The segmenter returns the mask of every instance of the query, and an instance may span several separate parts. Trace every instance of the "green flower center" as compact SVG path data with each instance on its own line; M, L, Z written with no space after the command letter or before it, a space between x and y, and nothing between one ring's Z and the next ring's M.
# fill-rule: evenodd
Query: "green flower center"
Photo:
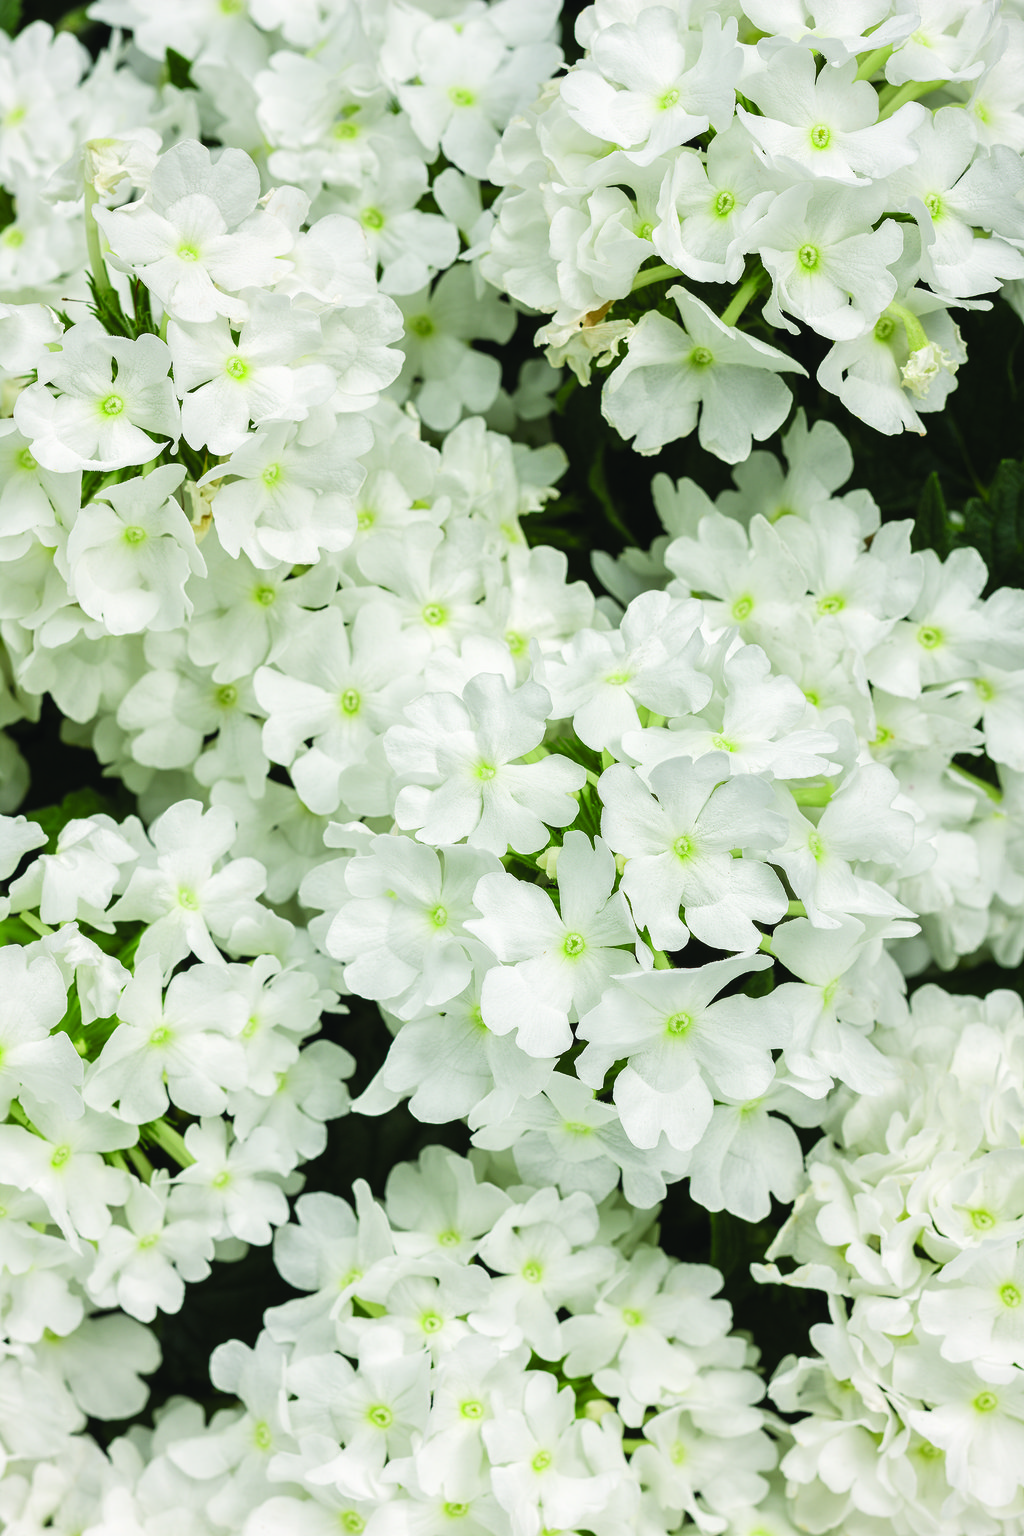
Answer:
M937 219L941 216L943 209L943 205L940 197L936 193L926 193L923 199L926 209L933 220Z
M465 1516L469 1511L469 1505L465 1503L455 1502L446 1502L443 1506L443 1513L450 1518L460 1518Z
M622 1316L624 1321L628 1327L637 1327L642 1321L642 1314L634 1308L625 1308L622 1312Z
M818 124L811 129L810 136L810 140L813 147L818 150L824 150L829 146L831 139L831 132L829 127L824 124Z
M125 542L133 546L138 545L146 541L147 535L144 529L136 525L132 525L125 528L123 536Z
M465 108L474 104L475 98L472 92L467 89L458 87L451 87L448 92L449 98L455 106Z
M983 679L977 678L974 683L975 689L978 696L983 702L990 702L995 696L995 690L991 684Z
M543 1273L542 1267L536 1260L530 1260L523 1267L521 1271L522 1278L531 1284L536 1284L541 1281Z
M116 394L112 393L101 402L101 410L103 414L109 417L116 417L123 413L125 406L123 398Z
M820 252L818 248L808 243L801 246L796 254L800 265L807 271L814 271L820 263Z
M29 472L34 471L37 467L37 462L29 449L25 448L18 453L16 461L19 467L24 470Z
M237 381L245 380L249 372L249 368L244 359L236 354L229 358L225 366L225 370L229 377Z
M479 762L475 770L476 775L480 780L489 781L495 777L497 769L494 765L484 762Z
M218 706L225 709L233 708L238 702L238 691L236 686L231 684L224 684L218 688L215 695Z
M67 1144L63 1144L55 1148L50 1160L51 1166L57 1168L64 1166L71 1156L71 1147Z
M453 1229L447 1229L438 1235L438 1244L444 1247L451 1247L458 1246L461 1240L460 1234Z
M446 926L448 921L448 915L444 905L437 905L430 914L430 919L433 925L437 928L442 928Z
M712 744L715 749L730 752L736 751L735 745L722 735L718 734L712 737Z
M979 1412L987 1413L993 1411L998 1405L998 1397L993 1393L989 1391L983 1391L974 1398L972 1406Z
M185 242L178 248L177 255L180 260L190 263L199 260L199 251L193 244Z
M709 349L703 346L697 346L690 352L689 361L692 366L699 369L705 368L712 364L713 360L713 355Z
M254 590L254 598L261 606L270 607L276 600L277 593L274 587L266 585L261 585Z
M692 1017L683 1011L670 1016L666 1021L665 1026L666 1033L677 1037L685 1035L694 1023Z
M672 851L681 861L685 861L691 857L694 851L694 846L693 841L689 836L681 835L675 839L672 845Z
M892 316L882 315L876 323L874 329L874 337L881 342L889 342L896 327L896 321Z
M282 467L278 462L267 466L262 473L262 477L263 482L268 488L272 488L280 479L282 472Z
M438 626L444 623L447 617L445 608L437 603L428 603L422 610L422 617L425 623L432 626Z
M754 609L754 600L749 596L743 596L736 600L733 605L731 610L732 618L738 622L744 622Z
M406 322L406 330L422 338L430 337L436 330L435 323L429 315L423 314L409 318Z
M372 230L380 230L384 224L384 216L377 208L371 207L364 209L360 219L365 227Z
M977 1209L969 1212L972 1224L976 1230L991 1230L996 1224L996 1219L994 1215L985 1209Z
M390 1408L385 1405L374 1405L368 1410L367 1418L376 1428L387 1429L393 1424L393 1414Z
M357 690L350 688L344 691L341 696L341 708L344 714L352 716L359 712L361 704L361 696Z
M736 200L734 194L727 190L722 190L717 195L713 204L714 213L721 218L727 217L735 207Z
M178 891L178 904L183 908L190 911L195 911L199 909L199 900L195 893L191 890L182 886Z
M661 110L667 110L673 107L679 102L680 96L678 89L674 88L670 88L659 98L658 105Z
M926 649L935 649L941 645L943 639L942 632L935 627L925 625L918 629L916 638L919 644Z
M360 532L366 532L373 526L376 520L376 513L370 510L364 509L357 514L357 527Z
M825 846L823 840L818 832L814 831L808 836L808 847L812 855L816 862L820 861L824 855L825 851Z
M162 1025L154 1029L150 1034L149 1041L149 1045L159 1047L167 1044L171 1037L171 1032L167 1027Z
M420 1319L420 1323L421 1327L425 1333L432 1334L437 1332L443 1328L443 1318L435 1312L431 1311L423 1314Z
M260 1420L253 1427L252 1436L254 1442L259 1449L264 1450L268 1449L272 1443L272 1435L267 1422Z
M460 1412L463 1417L472 1420L478 1420L482 1418L484 1414L484 1405L480 1400L470 1399L460 1404Z
M341 1528L352 1536L359 1536L365 1529L365 1520L355 1511L351 1510L343 1513L340 1519Z
M1008 1282L1000 1288L999 1295L1003 1305L1009 1308L1017 1308L1021 1303L1022 1298L1020 1289L1013 1283Z
M844 599L838 595L833 595L819 599L817 606L817 610L820 615L829 615L834 614L842 610L845 605Z
M214 1176L211 1182L212 1187L218 1189L223 1189L227 1187L231 1181L231 1175L229 1170L223 1169Z
M584 937L577 932L571 932L566 935L563 945L563 953L570 958L576 958L584 952L586 945Z
M540 1450L533 1457L531 1464L535 1471L540 1472L546 1469L550 1466L552 1459L551 1453L546 1450Z
M359 133L359 127L355 122L347 121L342 121L335 124L332 130L332 134L335 139L341 141L350 141L355 139Z

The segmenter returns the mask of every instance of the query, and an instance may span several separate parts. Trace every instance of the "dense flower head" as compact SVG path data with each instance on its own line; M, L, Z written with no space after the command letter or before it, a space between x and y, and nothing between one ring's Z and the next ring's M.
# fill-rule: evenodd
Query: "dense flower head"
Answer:
M417 1161L392 1168L382 1205L358 1181L353 1205L333 1194L300 1196L293 1221L279 1228L273 1244L277 1268L300 1295L270 1310L253 1348L233 1339L216 1348L210 1378L233 1401L205 1423L200 1406L180 1399L158 1412L155 1431L112 1446L82 1504L92 1530L106 1531L128 1517L145 1530L161 1511L191 1512L203 1533L438 1528L492 1533L539 1532L552 1524L610 1534L644 1520L646 1530L669 1532L687 1513L714 1531L750 1514L766 1498L777 1452L762 1408L752 1346L730 1330L731 1308L716 1296L723 1277L709 1265L679 1263L659 1248L653 1211L633 1212L614 1194L602 1202L504 1180L502 1167L428 1146Z
M983 1000L926 986L915 992L907 1025L878 1039L898 1070L888 1088L875 1100L838 1097L827 1122L828 1135L811 1150L793 1214L777 1236L758 1278L827 1291L832 1322L811 1330L817 1356L784 1361L771 1389L778 1407L800 1415L791 1427L795 1443L782 1461L797 1518L813 1529L873 1530L880 1517L895 1531L959 1529L983 1519L999 1523L1020 1505L1023 1432L1024 1353L1018 1311L1024 1289L1022 1269L1024 1084L1021 1071L1024 1018L1017 994L998 990ZM863 1477L850 1485L829 1468L873 1441L878 1449L860 1462ZM848 1390L840 1407L837 1382ZM797 1260L782 1273L779 1260Z
M957 320L999 292L1024 316L1024 13L1020 0L595 1L576 18L580 58L563 70L557 0L94 0L88 18L115 29L93 60L71 30L33 22L0 44L0 1526L110 1536L300 1535L665 1536L996 1536L1024 1511L1023 1020L1017 994L946 995L936 973L1024 958L1024 593L999 584L1015 542L1002 528L987 566L972 541L1011 481L975 482L989 507L949 516L944 554L855 483L867 473L822 409L892 436L944 409L967 357ZM174 1397L143 1422L163 1324L214 1265L272 1241L279 1275L301 1295L267 1310L256 1343L221 1342L209 1370L218 1409ZM679 1262L656 1224L668 1188L718 1262L782 1225L755 1277L827 1294L830 1319L777 1371L766 1411L756 1343L729 1328L747 1267ZM621 436L619 467L694 435L665 462L731 466L728 489L654 476L662 533L577 577L584 501L619 521L599 431ZM392 1119L366 1147L423 1146L422 1126L463 1122L467 1158L435 1146L353 1188L300 1190L348 1110ZM117 790L45 808L31 753L57 716L61 746L87 749ZM136 1420L104 1450L86 1420ZM330 1019L354 1001L343 1050Z
M569 362L584 385L595 361L605 367L623 352L603 386L602 410L609 423L645 453L694 431L701 401L700 443L730 463L741 459L786 416L791 393L776 373L800 366L786 355L786 334L805 330L824 339L816 379L852 412L883 433L925 429L917 412L939 410L966 355L949 311L1022 276L1020 91L1012 91L999 121L986 126L985 83L1003 49L1020 47L1021 18L1000 8L926 5L730 7L727 13L679 1L630 11L597 2L576 21L584 56L507 127L489 172L503 187L478 256L481 273L500 290L554 317L536 336L552 363ZM738 328L738 320L757 298L782 350ZM675 290L682 324L663 305L650 308L651 285L682 278ZM729 285L713 313L685 283ZM690 322L699 309L707 316L698 334ZM743 381L721 371L744 367Z
M4 1356L20 1362L24 1414L22 1429L0 1427L0 1456L54 1458L87 1416L120 1420L141 1410L161 1349L146 1323L182 1307L186 1282L202 1280L216 1257L239 1257L250 1243L266 1243L288 1215L286 1192L302 1186L296 1166L322 1152L327 1120L347 1112L352 1057L318 1034L322 1012L340 1007L330 970L291 924L258 900L267 876L256 859L231 857L236 825L227 809L181 800L145 830L135 816L118 824L104 813L68 820L52 838L26 817L2 817L4 889L0 1043L0 1139L3 1154L0 1328ZM88 1363L110 1356L98 1372Z

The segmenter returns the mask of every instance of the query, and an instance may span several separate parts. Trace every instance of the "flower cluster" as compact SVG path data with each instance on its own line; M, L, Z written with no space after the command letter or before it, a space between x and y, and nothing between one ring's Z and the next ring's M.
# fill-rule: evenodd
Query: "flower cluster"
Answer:
M1019 1520L1024 1486L1024 1249L1024 1012L1018 994L999 990L985 999L949 995L929 984L915 993L907 1026L875 1037L899 1070L882 1095L854 1103L842 1094L831 1110L828 1136L808 1154L805 1186L768 1254L771 1260L794 1257L798 1267L782 1275L776 1262L757 1267L759 1278L828 1292L832 1323L811 1329L817 1357L783 1362L771 1389L779 1408L799 1416L791 1429L795 1444L782 1460L800 1529L865 1536L883 1526L899 1535L1011 1529Z
M154 1531L186 1522L198 1535L288 1533L447 1531L473 1536L535 1536L549 1528L615 1536L624 1530L675 1531L685 1517L707 1532L746 1532L772 1514L759 1510L777 1454L765 1427L755 1349L730 1331L730 1305L714 1298L722 1278L711 1266L674 1262L658 1247L652 1212L633 1212L615 1195L596 1206L586 1194L488 1182L468 1160L429 1146L418 1161L392 1169L382 1209L364 1183L355 1186L355 1208L331 1193L300 1196L295 1222L278 1230L274 1257L283 1276L304 1295L269 1310L255 1348L234 1340L217 1348L210 1363L213 1384L237 1400L205 1423L200 1405L178 1399L159 1415L155 1430L95 1454L80 1487L55 1477L46 1509L57 1521L74 1508L80 1530ZM6 1480L0 1511L14 1520L40 1492L30 1467Z
M68 1434L83 1427L86 1415L119 1420L140 1411L148 1393L142 1377L160 1363L158 1339L144 1324L181 1307L187 1282L204 1279L214 1258L237 1258L289 1218L287 1195L302 1187L297 1167L326 1146L326 1121L347 1112L352 1057L330 1041L317 1039L322 1011L339 1009L330 970L302 933L259 900L267 874L254 858L230 858L236 827L228 811L183 800L154 822L147 835L136 817L118 824L105 815L69 820L49 846L41 827L23 817L0 817L0 874L4 881L0 958L0 1232L0 1461L60 1456Z
M536 335L552 363L568 362L584 384L593 366L625 354L603 384L602 413L638 453L650 453L695 429L704 448L733 464L784 423L792 398L780 374L806 371L787 351L787 335L807 331L831 344L817 368L817 381L854 414L884 433L925 430L919 413L941 409L966 353L951 311L1024 276L1024 172L1019 151L1024 147L1024 19L993 3L791 4L642 3L629 10L598 0L577 18L577 37L586 55L509 124L489 173L503 188L478 262L495 287L552 317ZM741 314L760 295L765 325L760 336L737 326ZM625 301L638 290L681 277L662 302Z
M800 412L783 439L785 462L760 450L733 472L735 486L712 502L692 481L656 476L652 491L666 531L647 552L631 549L617 560L595 555L595 572L622 603L649 588L702 599L710 623L762 648L775 670L794 680L808 709L805 724L843 736L850 731L862 763L882 764L893 774L916 824L915 853L889 889L918 918L922 933L890 945L907 974L919 973L932 961L949 970L963 957L986 952L1008 967L1024 959L1024 873L1020 837L1024 758L1024 599L1007 587L982 597L989 576L977 552L962 548L942 562L933 551L910 552L910 522L879 523L877 507L863 490L839 494L854 465L847 444L833 425L819 421L810 432ZM758 766L764 761L760 721L768 696L751 688L738 709L708 716L707 728L721 731ZM995 766L998 783L971 773L962 760L983 754ZM816 855L817 879L833 879ZM806 883L797 893L808 903Z

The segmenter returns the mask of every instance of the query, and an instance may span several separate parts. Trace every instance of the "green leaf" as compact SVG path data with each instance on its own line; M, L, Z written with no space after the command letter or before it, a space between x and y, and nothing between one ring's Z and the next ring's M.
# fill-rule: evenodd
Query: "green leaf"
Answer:
M990 488L988 502L991 521L991 557L989 563L990 576L998 585L1011 584L1017 586L1024 580L1024 465L1011 460L1002 460Z
M180 90L190 89L195 91L197 87L190 74L191 64L189 60L172 48L167 47L165 57L167 74L169 83Z
M919 500L912 534L911 545L914 550L933 549L943 561L951 551L951 527L939 476L933 471L926 482Z
M14 35L18 28L21 20L22 10L21 0L0 0L0 28L9 35Z

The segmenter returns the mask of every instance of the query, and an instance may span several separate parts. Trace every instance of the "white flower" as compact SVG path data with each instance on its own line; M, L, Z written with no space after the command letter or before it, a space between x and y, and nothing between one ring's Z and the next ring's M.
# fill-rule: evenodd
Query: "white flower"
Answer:
M67 538L69 590L89 616L99 619L111 634L179 629L193 608L184 586L190 574L205 576L206 566L197 548L193 528L173 495L184 477L183 467L163 464L149 474L108 487L79 512Z
M759 117L739 106L738 114L768 163L785 172L850 184L880 181L915 160L919 151L910 136L926 117L926 109L918 102L907 102L880 124L877 120L880 102L874 85L857 78L857 60L817 71L815 54L806 46L773 49L765 68L744 83L744 91L762 111Z
M154 460L168 439L177 439L182 426L170 378L171 353L164 342L147 333L134 340L107 335L86 321L64 333L61 349L39 360L39 380L21 393L15 404L15 423L29 441L31 454L44 468L60 472L88 469L111 470ZM60 393L50 394L48 383Z
M785 837L783 823L771 806L770 786L752 776L730 779L723 754L712 752L693 763L678 758L659 764L649 772L650 792L639 774L624 764L611 765L602 775L597 789L603 803L602 834L612 849L627 858L621 888L629 899L637 925L646 929L659 949L682 949L690 933L715 948L755 950L762 937L752 921L777 922L786 911L786 898L777 876L767 865L752 858L732 858L732 848L763 849L777 847Z
M182 433L192 448L207 446L216 454L228 454L243 446L250 420L257 424L270 420L304 421L311 408L328 400L337 386L334 370L325 363L303 361L319 352L321 333L317 315L296 306L285 296L254 289L248 291L248 314L235 341L225 318L210 323L170 322L168 337L174 365L174 383L182 402Z
M623 895L611 892L616 878L615 860L600 838L592 845L583 832L568 832L559 852L557 868L558 910L544 891L505 873L486 874L478 883L472 900L484 917L467 920L465 927L488 945L503 964L487 971L481 991L481 1012L485 1025L500 1036L516 1030L518 1046L533 1057L558 1056L573 1044L569 1023L597 1002L612 976L627 974L637 966L627 947L637 945L636 932Z
M770 1049L786 1042L789 1024L771 1001L735 995L714 1003L714 996L730 981L771 964L767 956L744 955L691 970L655 970L643 975L616 977L596 1006L582 1017L576 1035L589 1043L575 1066L580 1078L594 1088L602 1088L607 1071L618 1059L627 1063L614 1079L613 1098L630 1141L640 1148L655 1148L662 1133L680 1151L697 1145L712 1116L713 1094L722 1092L748 1100L766 1090L775 1073Z
M574 120L596 136L626 146L637 164L648 164L666 151L699 135L710 126L725 131L735 107L734 88L742 67L742 53L737 44L734 17L723 23L715 12L705 13L701 34L688 30L683 19L662 6L642 8L629 23L617 22L603 28L593 42L590 62L566 75L560 94ZM625 89L616 91L611 82L619 82Z
M523 853L532 853L547 843L547 826L568 826L579 812L573 795L586 781L585 769L557 754L526 765L514 762L540 744L551 703L547 692L533 682L512 691L501 676L481 673L466 685L461 699L449 693L426 694L405 708L410 725L395 725L385 734L385 750L394 771L412 781L399 791L395 804L396 822L404 829L416 831L419 840L439 844L468 839L473 845L502 855L510 846Z
M877 189L836 187L826 182L792 186L780 194L747 236L748 246L757 250L775 284L764 314L771 324L796 331L783 315L783 310L808 323L818 334L837 340L850 340L867 332L896 294L897 278L888 270L904 250L902 230L892 219L873 227L884 206Z
M94 216L107 237L118 267L138 274L173 318L200 323L224 314L236 322L247 318L247 302L234 296L247 287L271 286L288 267L279 259L293 244L283 223L255 207L260 194L259 172L251 158L240 149L225 148L214 161L209 150L193 139L176 143L156 161L144 199L117 210L95 209Z
M654 310L644 314L630 334L628 352L609 377L602 392L602 414L625 438L635 438L634 449L641 454L653 454L667 443L692 432L700 417L698 437L703 447L731 464L744 459L750 452L751 438L763 439L779 427L789 411L792 395L777 375L782 372L804 373L803 367L772 347L723 323L703 302L676 286L669 289L685 325L684 329Z
M157 1169L148 1185L135 1183L124 1207L125 1225L110 1225L97 1244L96 1261L86 1281L88 1292L100 1305L117 1306L143 1322L152 1322L158 1310L171 1314L180 1310L185 1294L184 1281L200 1281L208 1276L215 1246L208 1227L197 1221L177 1216L167 1174Z
M234 859L217 871L213 868L229 850L235 838L235 821L224 807L214 807L204 813L198 800L177 801L153 823L149 833L157 854L152 866L135 867L125 893L109 912L114 919L139 918L150 925L140 940L138 958L157 954L166 973L190 951L208 962L219 963L222 959L211 938L211 931L230 944L232 931L241 924L257 922L265 911L254 900L266 883L264 867L253 859Z
M245 1026L244 1000L232 991L225 967L201 964L173 977L163 998L160 960L153 954L140 960L117 1005L119 1022L89 1070L84 1096L91 1108L108 1111L116 1101L121 1118L139 1124L158 1119L168 1108L168 1100L194 1115L222 1113L227 1103L225 1088L239 1088L246 1080L245 1054L237 1037Z
M497 859L482 850L458 845L435 850L406 837L376 837L367 856L351 859L345 871L346 886L354 899L345 900L333 919L325 940L327 952L346 963L345 985L362 996L387 1001L390 1009L403 1019L442 1006L466 987L473 971L467 953L465 920L476 913L473 894L484 874L499 879Z
M649 592L636 597L626 610L618 629L604 632L581 628L561 651L561 659L549 658L534 669L535 678L550 690L554 717L572 717L574 729L583 742L597 751L616 747L624 733L641 728L637 705L665 716L682 715L704 707L712 691L711 679L698 669L702 643L699 627L703 611L698 603L675 600L660 592Z
M57 1028L65 1014L68 1000L58 967L50 957L40 956L28 964L23 949L9 943L0 950L0 985L4 1000L0 1023L0 1117L7 1118L12 1100L26 1089L43 1102L55 1105L69 1120L82 1114L81 1087L84 1067L68 1035Z
M327 440L308 446L301 443L296 425L275 421L248 435L226 462L213 467L198 483L215 485L214 518L222 548L234 558L243 551L255 566L268 569L281 562L315 565L321 550L340 551L351 543L357 527L353 498L365 478L365 471L356 456L373 446L369 424L357 417L339 419Z

